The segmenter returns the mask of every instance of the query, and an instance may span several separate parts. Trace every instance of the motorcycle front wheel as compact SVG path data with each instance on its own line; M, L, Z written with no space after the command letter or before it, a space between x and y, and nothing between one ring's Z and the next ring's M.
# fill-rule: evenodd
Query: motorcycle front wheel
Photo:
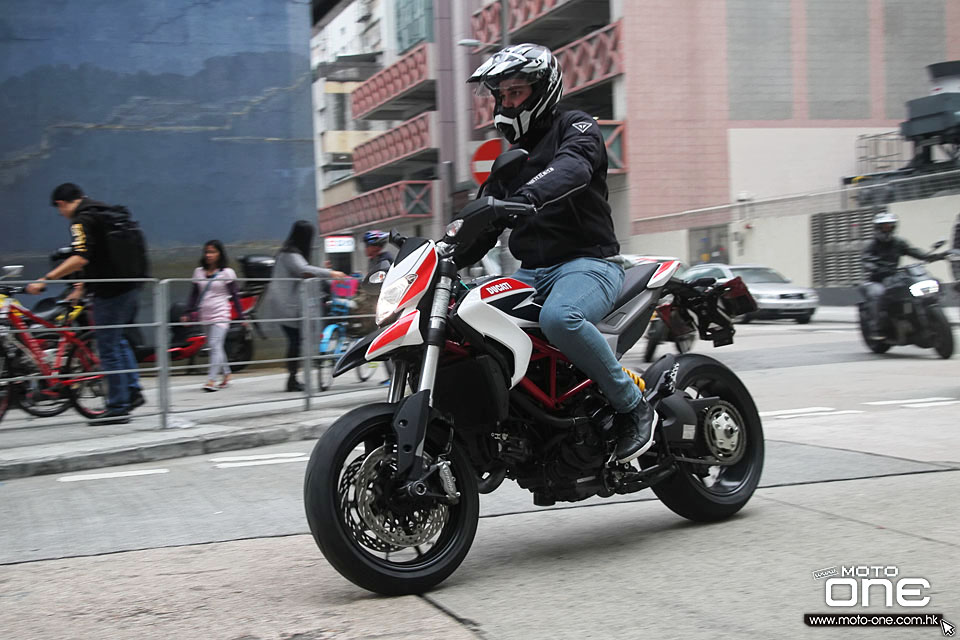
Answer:
M446 438L428 438L424 451L425 460L430 464L442 458L448 461L460 498L454 505L432 498L399 498L392 476L396 466L396 442L391 423L397 405L382 403L357 408L337 420L317 443L307 466L304 488L304 502L309 527L318 546L329 563L343 576L364 589L390 596L423 593L446 579L463 561L475 536L479 515L479 498L475 473L468 461L455 446L449 453L444 453Z
M707 522L725 519L739 511L749 500L758 486L763 466L765 447L761 419L749 391L731 370L716 360L699 354L685 354L676 358L678 369L675 387L691 399L718 397L720 401L698 414L698 436L711 451L711 458L722 462L715 465L676 461L676 470L671 476L651 488L665 506L679 515L693 521ZM643 374L648 385L656 382L664 365L655 366Z
M870 338L869 321L866 311L862 305L859 307L859 323L862 337L865 343L871 351L878 354L882 354L890 349L891 344L881 339Z
M931 330L934 336L934 347L939 356L944 359L948 359L952 356L954 349L954 340L951 325L941 308L937 307L928 308L928 314Z

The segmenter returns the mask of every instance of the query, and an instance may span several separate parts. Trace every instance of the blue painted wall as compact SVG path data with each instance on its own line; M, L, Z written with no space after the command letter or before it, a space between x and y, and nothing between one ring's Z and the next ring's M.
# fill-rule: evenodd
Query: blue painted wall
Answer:
M0 257L25 252L47 252L68 239L66 222L49 205L50 190L62 181L76 182L94 198L127 205L145 228L151 248L196 247L214 236L229 244L283 239L294 219L316 219L309 60L310 0L1 0L0 15Z

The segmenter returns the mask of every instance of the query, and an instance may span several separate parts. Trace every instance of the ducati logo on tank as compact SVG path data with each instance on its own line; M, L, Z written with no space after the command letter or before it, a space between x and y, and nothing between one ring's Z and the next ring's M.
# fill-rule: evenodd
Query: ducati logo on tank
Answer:
M533 289L528 285L515 279L505 278L493 282L483 287L481 294L481 300L510 291L517 291L523 289Z

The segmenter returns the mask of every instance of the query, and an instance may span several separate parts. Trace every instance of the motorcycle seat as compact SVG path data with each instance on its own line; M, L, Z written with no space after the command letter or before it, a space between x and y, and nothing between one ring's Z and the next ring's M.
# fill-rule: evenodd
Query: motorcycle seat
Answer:
M647 264L638 265L625 271L625 275L622 287L612 307L615 310L631 300L643 290L649 282L651 278L661 264L655 262Z

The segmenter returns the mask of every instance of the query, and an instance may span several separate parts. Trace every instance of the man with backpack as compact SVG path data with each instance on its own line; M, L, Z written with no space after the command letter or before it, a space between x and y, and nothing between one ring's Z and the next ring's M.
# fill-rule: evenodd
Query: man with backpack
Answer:
M44 281L61 279L82 270L87 289L93 296L94 321L100 325L125 325L135 323L141 282L101 282L100 279L147 277L146 248L142 233L125 208L106 204L88 198L79 186L66 182L55 188L51 196L51 204L69 221L72 238L72 254L38 281L25 287L26 293L35 294L45 290ZM129 410L144 404L135 357L122 328L96 329L96 342L103 370L131 370L126 373L107 374L108 395L106 411L97 424L120 424L129 422Z

